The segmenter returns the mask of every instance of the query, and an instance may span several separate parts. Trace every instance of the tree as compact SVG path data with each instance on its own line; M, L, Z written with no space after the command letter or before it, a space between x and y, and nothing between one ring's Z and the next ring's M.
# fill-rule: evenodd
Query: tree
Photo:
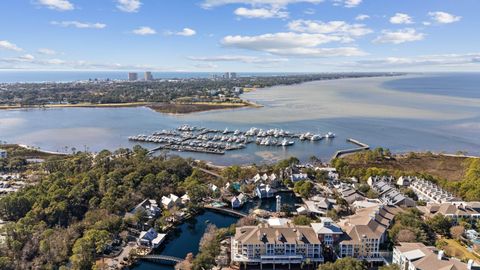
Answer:
M293 223L296 225L310 225L310 224L312 221L312 219L306 216L302 215L299 215L293 218Z
M441 214L437 214L431 218L427 221L427 223L433 231L441 235L445 236L449 236L450 230L451 226L452 228L452 223L453 223L451 219Z
M319 265L318 270L366 270L367 268L365 264L361 261L350 257L346 257L346 258L339 259L332 263L333 262L328 262L324 264Z
M110 235L107 231L101 230L88 230L83 237L78 239L75 243L72 250L73 254L71 257L72 264L72 268L76 270L91 269L93 263L96 255L102 252L106 248L107 243L110 239Z
M459 226L454 226L450 228L450 232L451 236L455 239L460 240L465 231L465 230L464 226L457 225Z
M294 192L298 193L299 194L303 197L306 198L308 198L313 191L313 184L309 181L302 180L297 182L296 182L294 186Z
M384 265L380 267L379 266L379 270L400 270L400 269L399 265L395 264L390 264L388 265Z
M396 237L396 242L414 242L416 241L416 237L415 233L408 229L403 229L399 231Z

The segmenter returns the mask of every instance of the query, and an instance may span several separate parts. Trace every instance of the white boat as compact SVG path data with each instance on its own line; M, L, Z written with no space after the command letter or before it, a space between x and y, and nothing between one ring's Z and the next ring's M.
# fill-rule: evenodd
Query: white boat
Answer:
M312 135L310 139L312 141L317 141L322 139L322 136L317 134L313 135Z
M335 138L335 134L331 132L328 132L325 136L325 138Z
M281 142L281 146L290 146L294 144L294 141L289 141L286 139L285 139Z

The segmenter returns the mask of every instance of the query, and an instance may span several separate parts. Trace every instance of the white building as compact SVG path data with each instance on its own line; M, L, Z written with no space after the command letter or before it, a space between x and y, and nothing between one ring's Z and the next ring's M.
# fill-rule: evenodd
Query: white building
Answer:
M167 235L165 234L160 234L156 232L153 228L151 228L147 231L143 231L141 232L139 237L137 240L138 244L144 246L152 248L157 248L163 242Z
M476 267L472 259L466 264L455 258L446 258L442 250L438 251L433 247L426 246L421 243L398 243L400 244L393 249L393 263L399 265L400 270L470 270Z
M153 76L151 72L148 71L144 73L144 80L147 81L151 81L153 80Z
M291 225L281 226L270 226L267 224L262 224L258 226L245 226L236 228L236 235L232 237L231 256L232 261L240 263L257 264L263 265L264 264L300 264L308 260L314 264L323 263L323 259L321 243L312 227L308 226L295 226Z
M162 204L164 208L169 209L177 205L178 205L180 200L179 197L173 194L171 194L167 197L168 196L163 196L162 199Z
M410 188L415 192L419 199L428 202L442 203L456 201L458 200L454 195L446 191L439 187L435 183L422 179L416 179L410 183Z
M3 149L0 149L0 159L7 158L8 156L7 151Z

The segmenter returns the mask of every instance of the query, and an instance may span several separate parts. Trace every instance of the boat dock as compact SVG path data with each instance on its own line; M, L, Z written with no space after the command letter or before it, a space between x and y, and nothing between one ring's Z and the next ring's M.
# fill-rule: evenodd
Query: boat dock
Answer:
M352 143L360 147L355 148L353 148L342 150L336 151L332 158L333 159L338 158L346 154L349 154L363 151L371 149L370 148L370 146L357 140L350 138L348 138L347 141L348 142Z
M249 144L254 143L260 147L291 147L297 142L306 143L335 138L335 134L329 131L323 135L310 132L300 133L296 133L281 129L261 129L253 127L246 131L238 130L230 130L226 127L223 131L216 129L211 129L204 127L199 127L183 125L175 129L157 131L149 135L142 134L128 137L129 141L155 143L160 145L152 149L150 153L160 150L166 150L188 152L193 152L222 155L229 151L243 149Z

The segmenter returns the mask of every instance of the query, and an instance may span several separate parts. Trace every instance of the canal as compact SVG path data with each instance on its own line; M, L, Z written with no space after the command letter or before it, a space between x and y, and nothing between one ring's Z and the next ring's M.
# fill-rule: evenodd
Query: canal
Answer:
M160 249L155 251L155 253L165 255L181 258L185 258L187 254L191 252L195 255L198 253L200 240L209 224L213 224L220 228L227 227L237 222L239 218L207 210L196 216L186 221L174 230L170 232L168 240L164 243ZM276 198L269 198L261 200L257 199L248 202L239 210L243 212L248 213L255 209L261 209L274 212L276 209ZM137 270L171 270L174 266L162 265L140 260L137 265L132 269ZM295 196L294 192L277 192L282 198L282 205L286 205L294 210L295 204L301 203L301 200Z
M169 239L163 244L161 249L156 251L155 253L183 258L189 253L197 254L199 249L199 242L209 224L213 224L220 228L229 226L237 222L238 218L213 212L207 210L195 217L186 221L175 230L170 232ZM174 269L173 266L161 265L145 261L141 261L132 269L139 270L169 270Z

